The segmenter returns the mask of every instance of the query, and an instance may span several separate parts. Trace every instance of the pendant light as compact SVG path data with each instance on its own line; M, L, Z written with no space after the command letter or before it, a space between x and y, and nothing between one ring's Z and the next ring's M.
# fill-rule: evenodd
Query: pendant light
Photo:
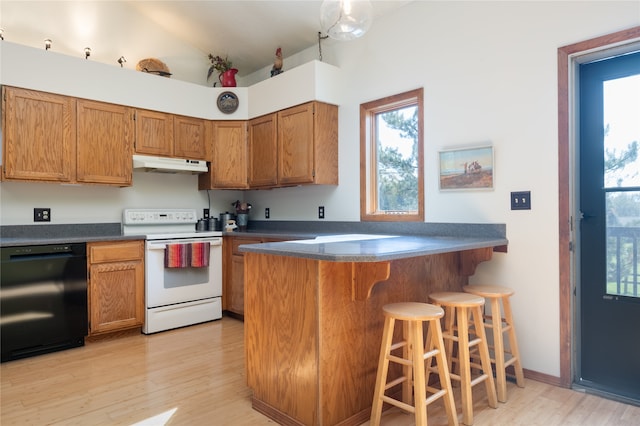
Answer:
M334 39L344 41L352 40L363 36L371 26L373 19L372 5L370 0L324 0L321 5L320 16L321 27L324 33Z

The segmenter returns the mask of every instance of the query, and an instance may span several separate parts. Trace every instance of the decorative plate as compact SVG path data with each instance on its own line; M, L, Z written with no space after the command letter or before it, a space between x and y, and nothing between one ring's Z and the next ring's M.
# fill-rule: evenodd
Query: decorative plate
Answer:
M239 103L238 98L236 94L230 91L225 91L220 94L217 99L217 105L220 111L226 114L230 114L236 111L238 107Z

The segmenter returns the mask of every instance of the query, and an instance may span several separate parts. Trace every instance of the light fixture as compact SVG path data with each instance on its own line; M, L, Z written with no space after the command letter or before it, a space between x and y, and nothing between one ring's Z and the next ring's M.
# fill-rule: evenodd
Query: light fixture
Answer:
M321 5L320 14L320 21L322 30L330 37L334 39L344 41L351 40L363 36L371 26L373 19L372 5L370 0L324 0Z
M119 63L122 68L123 66L123 64L127 62L125 57L124 56L120 56L122 57L118 58L117 62Z
M91 50L90 47L85 47L84 51L85 55L85 59L88 59L91 54Z
M321 32L318 32L318 41L319 57L319 61L322 62L322 50L321 41L326 39L330 36L326 35L323 36Z
M4 40L4 29L0 28L0 40Z
M46 39L44 40L45 46L45 50L49 50L50 49L52 44L52 40L50 39Z

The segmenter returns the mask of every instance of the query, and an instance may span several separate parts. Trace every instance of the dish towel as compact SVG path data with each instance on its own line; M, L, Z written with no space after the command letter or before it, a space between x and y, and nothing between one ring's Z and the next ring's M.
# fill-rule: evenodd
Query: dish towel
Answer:
M210 243L206 242L201 243L177 244L168 244L165 249L164 263L166 268L184 268L193 267L200 268L209 266L210 248Z
M210 243L206 242L200 243L191 243L190 246L191 255L190 264L191 267L200 268L209 266L210 250Z

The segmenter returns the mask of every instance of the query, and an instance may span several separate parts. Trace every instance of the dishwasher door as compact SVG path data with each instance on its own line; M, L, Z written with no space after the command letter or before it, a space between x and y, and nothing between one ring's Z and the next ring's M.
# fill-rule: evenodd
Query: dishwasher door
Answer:
M84 345L84 339L88 330L87 307L87 277L86 244L60 244L1 248L0 283L0 318L1 362Z

